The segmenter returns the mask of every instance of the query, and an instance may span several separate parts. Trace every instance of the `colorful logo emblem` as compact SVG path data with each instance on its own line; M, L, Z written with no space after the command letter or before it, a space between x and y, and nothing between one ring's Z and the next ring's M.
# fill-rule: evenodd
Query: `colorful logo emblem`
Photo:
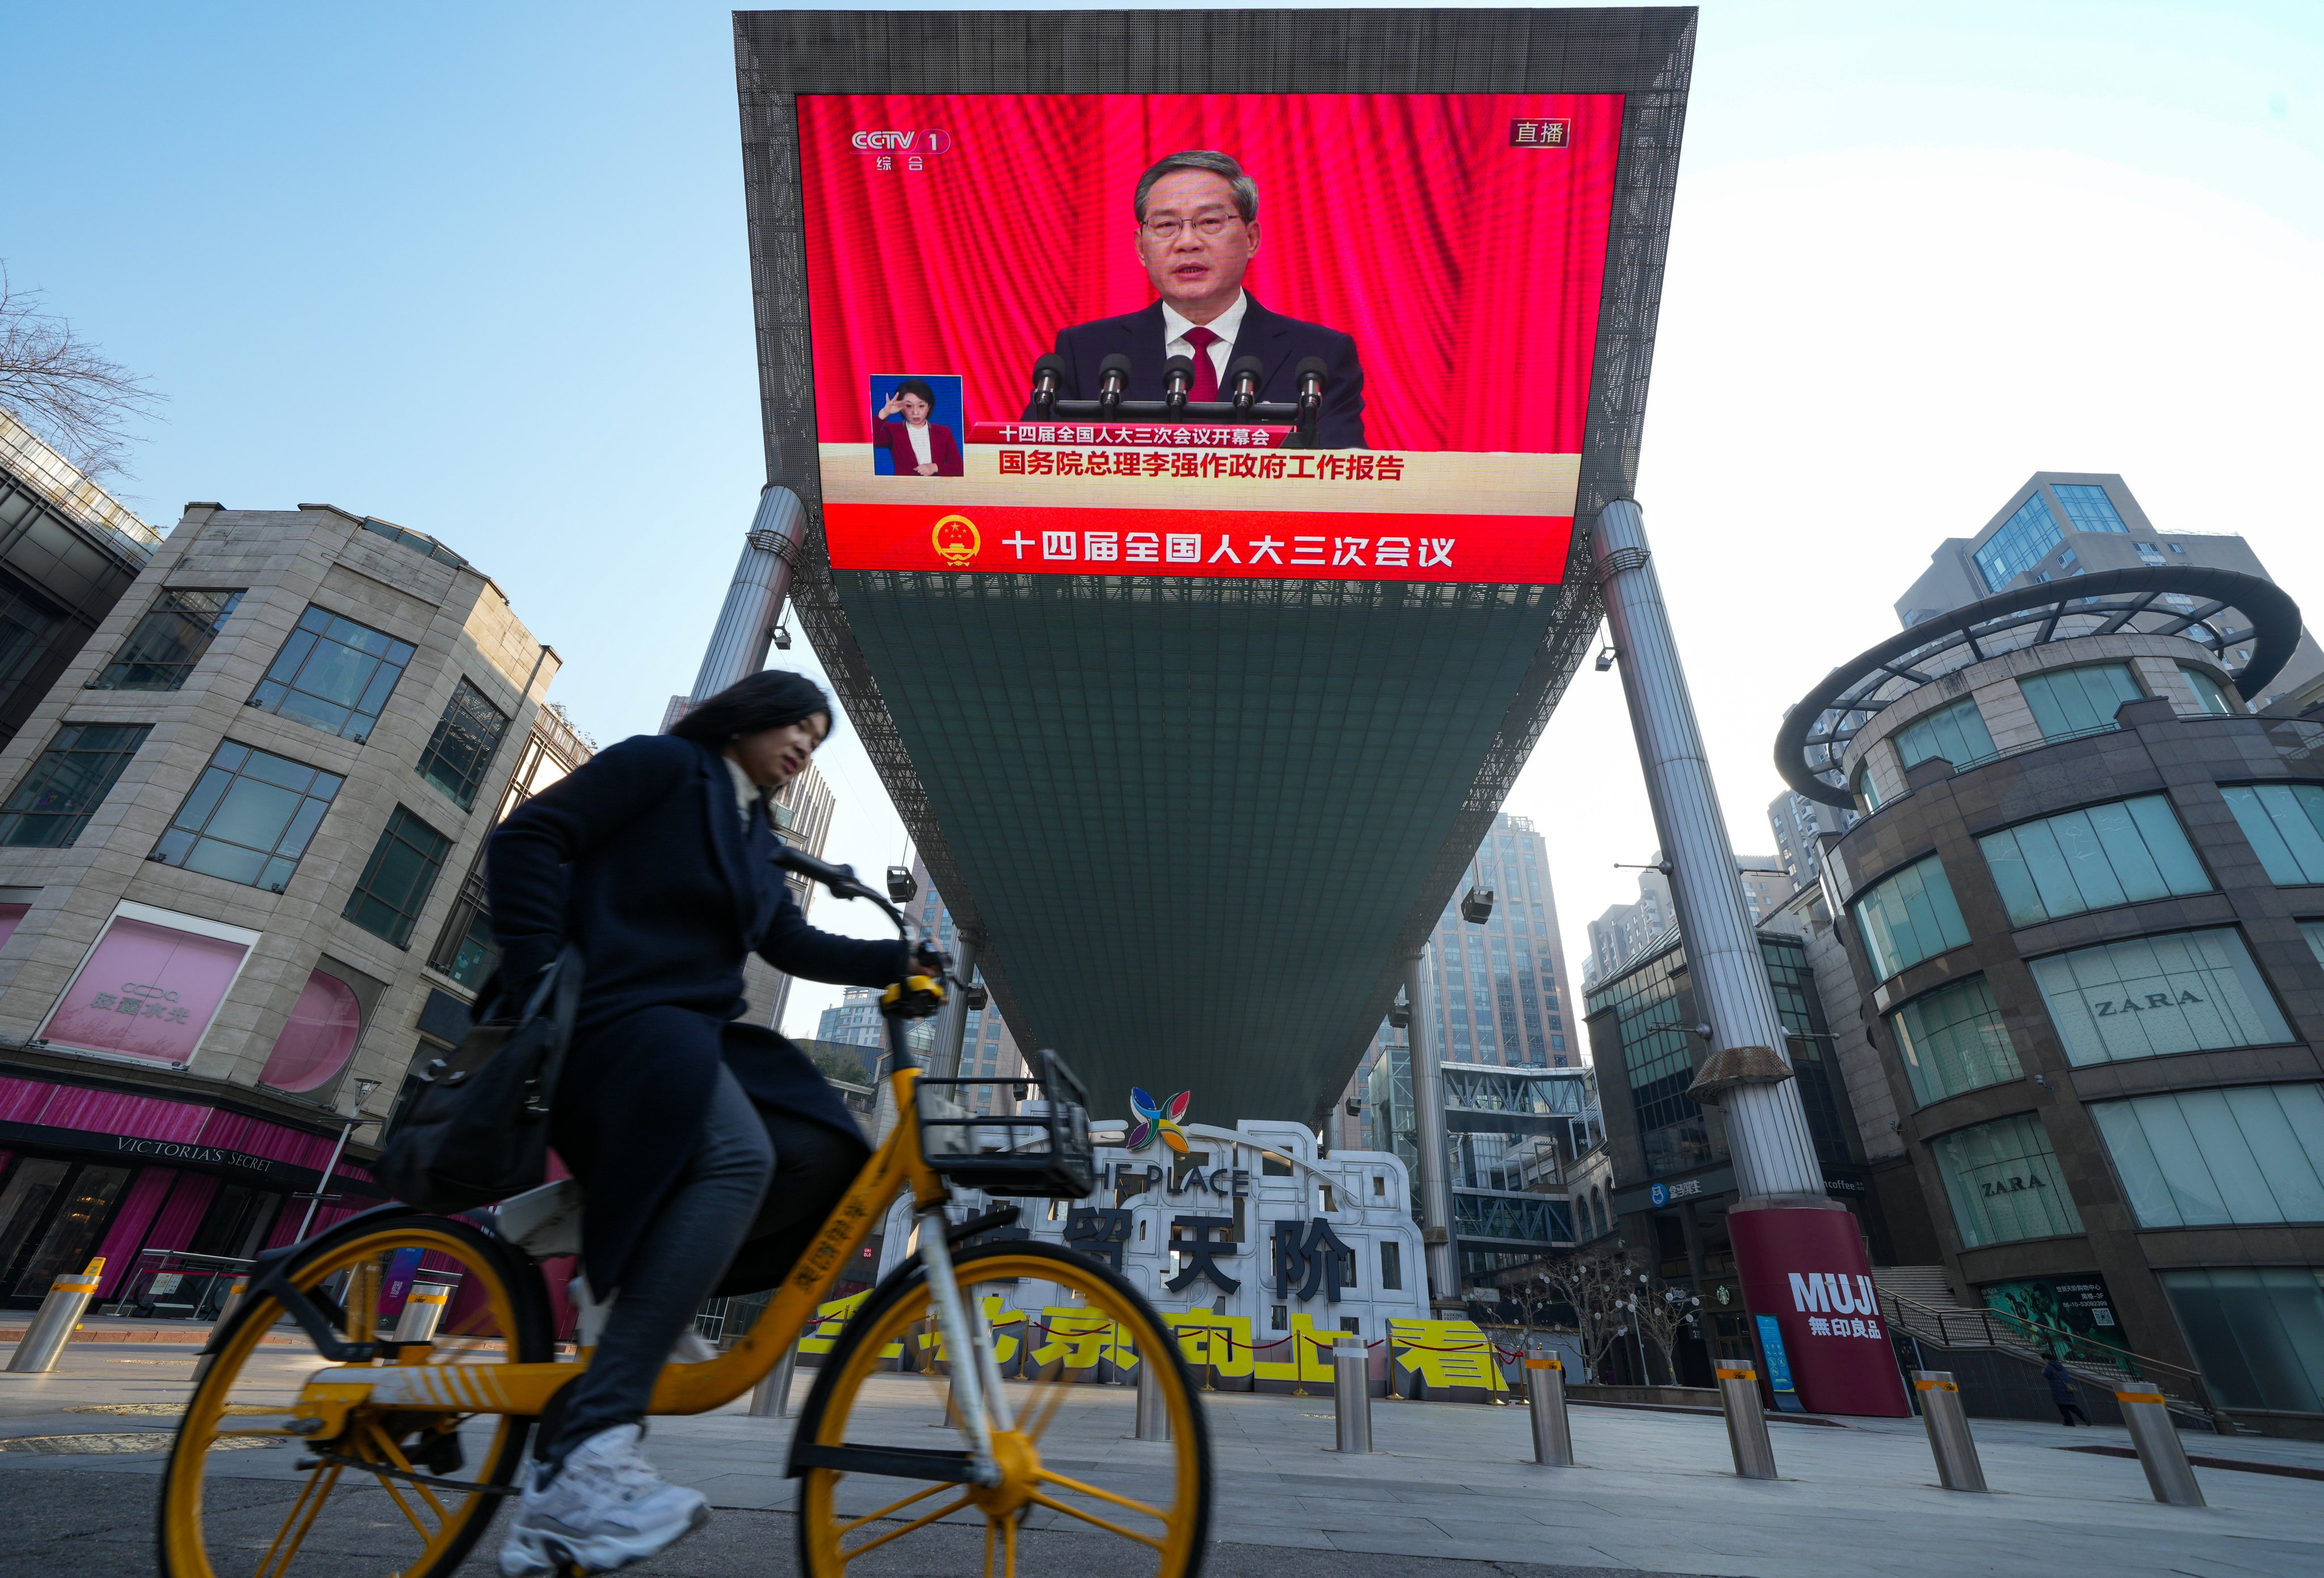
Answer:
M1180 1126L1190 1105L1191 1092L1182 1091L1170 1099L1166 1107L1142 1087L1131 1087L1132 1106L1138 1120L1127 1137L1125 1149L1135 1150L1144 1148L1157 1136L1168 1149L1182 1155L1189 1150Z
M932 534L932 541L937 554L948 564L955 568L965 568L976 556L981 547L981 535L973 523L965 517L955 514L945 516L936 522Z

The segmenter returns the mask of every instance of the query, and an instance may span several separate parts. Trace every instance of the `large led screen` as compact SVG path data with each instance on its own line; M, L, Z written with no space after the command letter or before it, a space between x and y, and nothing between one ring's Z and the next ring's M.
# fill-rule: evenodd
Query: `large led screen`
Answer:
M1587 411L1622 109L1620 95L802 95L797 99L825 530L834 568L1555 584L1564 571Z

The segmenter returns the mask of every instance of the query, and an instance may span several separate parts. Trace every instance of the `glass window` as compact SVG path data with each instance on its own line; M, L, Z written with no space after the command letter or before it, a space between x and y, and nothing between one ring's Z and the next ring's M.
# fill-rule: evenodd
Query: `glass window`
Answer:
M2052 490L2065 512L2071 530L2088 532L2126 533L2129 531L2103 486L2089 484L2053 484Z
M2123 704L2144 696L2126 664L2110 663L2082 666L2021 678L2019 686L2046 741L2064 739L2115 728L2115 712Z
M1932 1146L1965 1247L1972 1248L2025 1239L2081 1232L2080 1213L2062 1179L2044 1129L2037 1114L2019 1114L1940 1136Z
M1979 976L1938 989L1911 1001L1888 1018L1916 1100L1923 1104L2021 1076L2023 1070L1986 978Z
M1922 717L1898 734L1895 744L1903 765L1908 769L1921 761L1941 758L1950 761L1956 769L1964 769L1992 757L1997 752L1974 699L1967 699Z
M2182 666L2181 671L2204 713L2218 715L2246 715L2247 710L2239 698L2234 697L2209 670Z
M248 704L361 743L366 739L414 651L412 646L310 604L249 700Z
M1876 977L1884 981L1917 963L1969 942L1969 936L1938 857L1932 855L1868 889L1857 900L1854 909L1861 936Z
M2303 1268L2233 1268L2160 1272L2159 1278L2209 1388L2222 1406L2232 1408L2265 1408L2295 1413L2324 1413L2324 1273Z
M2165 897L2209 891L2212 886L2164 796L2155 795L2055 816L1984 836L1978 839L2015 927L2092 910Z
M420 774L466 810L470 807L511 722L471 682L462 678L416 768Z
M2061 533L2050 509L2040 492L2034 492L1973 557L1989 591L1997 592L2043 558L2061 540Z
M344 780L339 776L229 741L222 743L149 857L155 861L281 893Z
M345 918L401 947L405 946L452 842L400 805L393 813L343 912Z
M2032 961L2030 966L2071 1063L2083 1066L2192 1051L2282 1043L2292 1038L2239 935L2230 927L2123 941Z
M1881 808L1882 800L1876 788L1870 768L1870 763L1867 761L1859 766L1853 777L1851 786L1854 793L1862 799L1868 813L1876 812Z
M2089 1105L2106 1144L2125 1195L2141 1228L2324 1223L2324 1085L2310 1083L2156 1094Z
M2243 832L2261 861L2271 882L2279 886L2324 883L2324 788L2303 783L2222 787L2221 792Z
M2324 964L2324 922L2304 921L2300 924L2304 937L2319 964Z
M164 589L110 662L90 684L89 688L168 691L180 688L240 601L244 592Z
M0 572L0 706L13 702L19 685L25 682L64 621L59 612L13 578ZM0 516L0 526L14 524ZM0 498L6 498L5 489L0 489ZM23 501L27 496L20 494L14 498Z
M66 725L61 729L0 810L0 846L62 848L71 845L151 731L146 725Z

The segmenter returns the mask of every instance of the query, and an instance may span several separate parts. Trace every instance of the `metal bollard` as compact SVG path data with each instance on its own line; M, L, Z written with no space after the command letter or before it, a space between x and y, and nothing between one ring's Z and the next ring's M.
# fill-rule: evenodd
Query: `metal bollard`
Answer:
M1924 1424L1943 1487L1955 1491L1985 1492L1988 1490L1951 1371L1912 1370L1913 1383L1919 1396Z
M1172 1439L1172 1427L1167 1401L1161 1385L1157 1365L1167 1360L1142 1356L1137 1373L1135 1439L1167 1442Z
M1562 1361L1552 1354L1527 1353L1523 1361L1527 1382L1532 1433L1536 1463L1550 1466L1571 1466L1574 1463Z
M2203 1507L2207 1504L2160 1391L2116 1391L2116 1397L2154 1499L2169 1505Z
M453 1289L442 1284L415 1284L411 1288L399 1315L392 1340L401 1343L431 1343L449 1300Z
M1770 1481L1778 1477L1754 1368L1720 1366L1716 1370L1737 1476Z
M92 1259L83 1274L62 1274L55 1279L8 1363L9 1371L44 1372L51 1370L102 1279L104 1259Z
M212 1323L211 1330L214 1334L222 1329L234 1315L249 1286L248 1274L237 1274L233 1279Z
M784 1353L774 1368L761 1380L753 1390L747 1410L750 1417L785 1417L789 1414L789 1393L798 1354L798 1345L795 1342Z
M1332 1351L1333 1372L1336 1450L1344 1453L1369 1453L1373 1452L1369 1381L1369 1353L1360 1336L1342 1337Z

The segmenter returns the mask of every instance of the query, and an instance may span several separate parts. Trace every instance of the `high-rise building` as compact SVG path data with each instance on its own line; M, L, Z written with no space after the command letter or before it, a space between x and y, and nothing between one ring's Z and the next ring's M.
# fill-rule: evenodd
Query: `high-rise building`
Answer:
M815 1038L830 1043L877 1047L884 1044L880 1003L881 991L872 988L851 987L844 989L842 1003L822 1010Z
M268 512L194 503L0 755L0 1074L10 1119L0 1149L0 1305L38 1303L53 1273L104 1255L109 1299L150 1250L241 1257L297 1237L312 1201L319 1226L380 1199L364 1169L406 1071L461 1035L490 924L457 882L511 798L539 789L580 752L541 699L561 660L526 630L492 579L429 536L320 504ZM346 1134L346 1166L314 1199L336 1142Z
M162 536L87 478L5 411L0 410L0 746L6 745L160 548Z
M1655 852L1638 877L1639 898L1629 904L1610 907L1586 926L1592 950L1584 968L1583 985L1592 987L1659 946L1678 926L1678 916L1660 850ZM1789 872L1777 865L1775 856L1738 856L1737 868L1750 921L1755 927L1786 903L1794 888Z
M1904 628L1973 602L2017 587L2062 581L2106 569L2176 567L2220 568L2272 580L2244 537L2231 532L2165 529L2155 527L2117 474L2035 473L1973 537L1945 539L1932 555L1931 567L1894 605ZM2324 649L2303 631L2293 656L2251 703L2256 711L2324 678ZM2192 611L2198 599L2181 594L2179 601L2165 605ZM2231 662L2249 660L2247 651Z
M1776 797L1768 805L1768 818L1777 844L1775 861L1789 877L1794 891L1817 884L1821 872L1820 837L1826 833L1838 835L1854 825L1858 816L1854 810L1828 806L1790 790Z
M1028 1065L996 1003L988 999L986 1007L967 1009L957 1075L964 1078L1006 1081L1024 1077ZM905 911L947 955L957 955L958 944L953 918L920 858L915 854L911 869L918 891ZM979 1112L1014 1111L1017 1095L1010 1085L963 1087L971 1093L970 1104ZM932 1034L935 1020L921 1024ZM982 984L982 971L973 979Z

